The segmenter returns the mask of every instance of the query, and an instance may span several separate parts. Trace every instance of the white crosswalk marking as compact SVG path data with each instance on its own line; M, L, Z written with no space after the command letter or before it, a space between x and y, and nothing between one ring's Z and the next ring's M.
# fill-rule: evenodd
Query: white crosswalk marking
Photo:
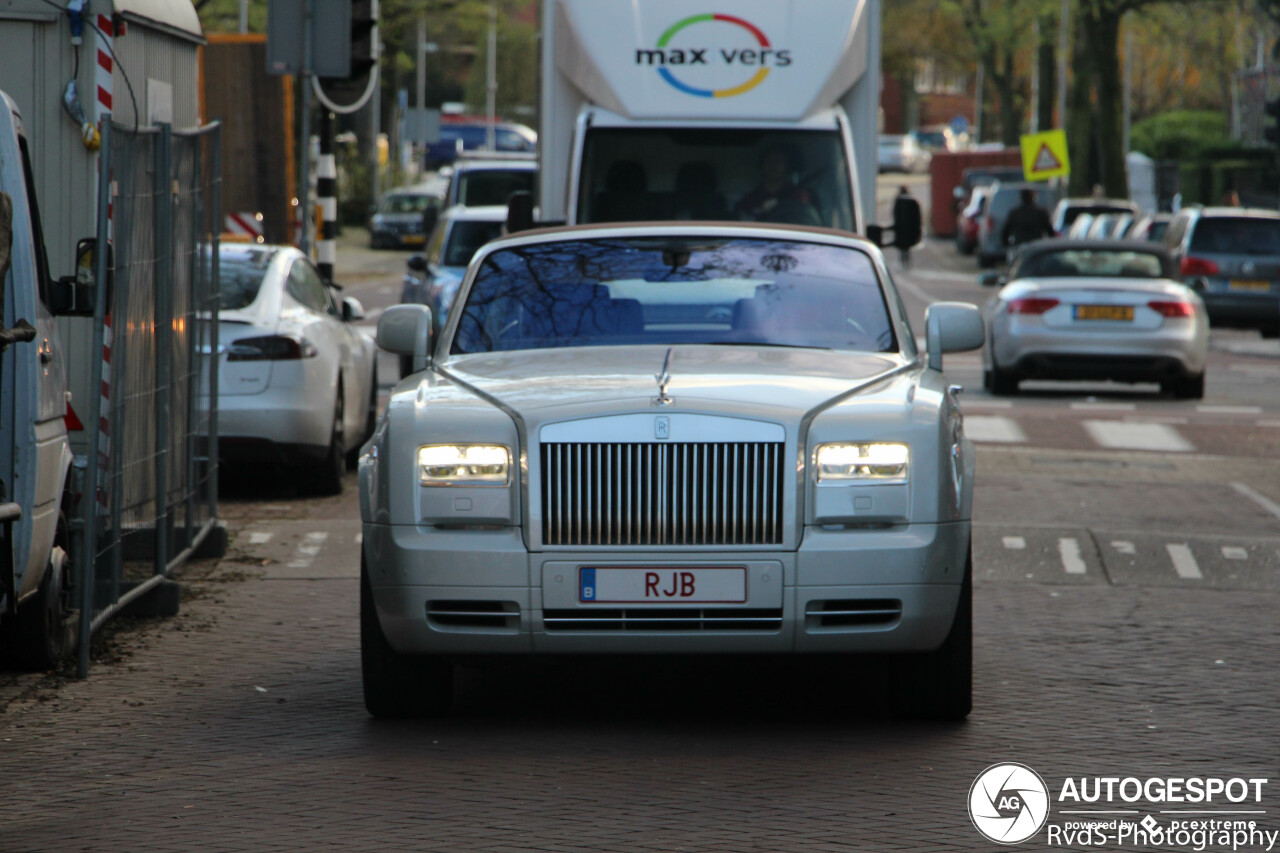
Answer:
M1172 452L1194 452L1194 447L1171 426L1160 423L1150 423L1086 420L1083 425L1091 438L1104 448Z
M254 531L249 533L249 542L253 545L260 545L268 543L274 537L274 532L264 532Z
M1179 576L1185 579L1202 579L1203 576L1196 560L1189 546L1185 544L1167 544L1166 549L1169 554L1176 572Z
M1120 540L1111 542L1112 547L1119 553L1126 555L1136 555L1136 547L1133 542Z
M1221 551L1223 558L1230 560L1248 560L1248 552L1246 548L1235 546L1222 546Z
M1021 550L1026 548L1026 542L1025 538L1018 536L1004 536L1002 541L1005 548L1011 550Z
M1137 408L1135 403L1089 402L1071 402L1070 409L1078 411L1133 411Z
M1007 417L990 415L966 415L964 422L966 435L974 442L1007 443L1025 443L1028 439L1016 420Z
M1074 538L1059 538L1058 543L1058 548L1064 570L1069 574L1085 574L1087 569L1086 564L1082 556L1078 540Z

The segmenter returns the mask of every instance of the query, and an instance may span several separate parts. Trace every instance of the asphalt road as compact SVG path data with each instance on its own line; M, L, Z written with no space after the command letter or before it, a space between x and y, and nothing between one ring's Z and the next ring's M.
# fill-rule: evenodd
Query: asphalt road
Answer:
M338 498L301 498L288 480L234 479L220 507L233 538L227 558L189 568L182 614L174 618L121 624L102 640L90 680L0 673L0 850L824 851L991 850L967 809L971 786L987 766L1015 760L1039 771L1051 794L1049 825L1027 845L1043 846L1085 806L1056 799L1067 778L1277 777L1280 670L1280 345L1244 335L1215 333L1209 385L1203 402L1173 401L1151 387L1046 385L1004 401L983 394L976 356L948 357L979 453L975 525L975 702L967 723L946 725L898 720L884 704L883 670L833 658L818 666L743 667L715 661L642 668L615 660L568 668L523 665L462 673L455 714L440 720L389 724L371 721L361 708L356 603L360 527L353 475ZM935 299L983 299L972 262L937 240L917 252L910 271L894 271L914 315ZM343 239L340 277L373 318L397 297L405 252L365 252L354 232ZM1228 818L1241 811L1260 828L1280 831L1280 777L1248 803L1114 802L1123 819ZM1136 849L1110 840L1068 849ZM1193 841L1142 848L1194 850ZM387 356L381 376L395 377L395 361Z

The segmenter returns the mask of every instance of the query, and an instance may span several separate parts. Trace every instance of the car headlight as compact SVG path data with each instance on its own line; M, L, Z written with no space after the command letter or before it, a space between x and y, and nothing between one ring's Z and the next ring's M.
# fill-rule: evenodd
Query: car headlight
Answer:
M815 478L819 484L834 484L858 482L904 481L908 478L910 453L908 445L899 443L829 443L817 446L815 453Z
M508 447L491 445L437 445L420 447L418 453L419 476L420 484L426 486L505 486L510 482L511 455Z

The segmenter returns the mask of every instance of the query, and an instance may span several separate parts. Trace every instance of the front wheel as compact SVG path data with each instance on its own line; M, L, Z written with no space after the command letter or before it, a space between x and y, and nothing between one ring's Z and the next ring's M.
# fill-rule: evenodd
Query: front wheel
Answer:
M970 548L956 610L951 627L942 644L933 652L910 656L905 660L895 661L891 674L892 700L896 708L911 716L937 720L959 721L967 717L972 707L972 552Z
M396 651L387 640L382 630L373 597L366 563L362 553L360 583L360 630L363 697L367 711L375 718L407 718L437 716L447 712L452 702L453 666L435 657L404 654Z
M7 641L16 665L29 671L45 671L57 667L66 650L66 620L70 612L70 527L65 513L60 511L57 523L57 529L47 568L36 595L20 606Z

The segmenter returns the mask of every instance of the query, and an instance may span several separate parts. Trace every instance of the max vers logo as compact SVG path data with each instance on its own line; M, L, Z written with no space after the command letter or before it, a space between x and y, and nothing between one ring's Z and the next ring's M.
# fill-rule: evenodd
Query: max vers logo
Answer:
M738 17L721 14L703 14L688 17L674 24L663 33L654 49L638 49L635 56L635 65L656 66L659 74L671 86L689 95L710 98L724 98L740 95L759 86L774 68L783 68L792 64L791 50L775 48L764 33L755 25ZM733 25L749 33L756 43L756 47L700 46L690 41L693 34L702 34L707 23L720 23ZM707 84L703 79L724 76L726 70L742 70L726 85ZM697 27L692 34L685 31ZM678 77L673 68L681 71Z

